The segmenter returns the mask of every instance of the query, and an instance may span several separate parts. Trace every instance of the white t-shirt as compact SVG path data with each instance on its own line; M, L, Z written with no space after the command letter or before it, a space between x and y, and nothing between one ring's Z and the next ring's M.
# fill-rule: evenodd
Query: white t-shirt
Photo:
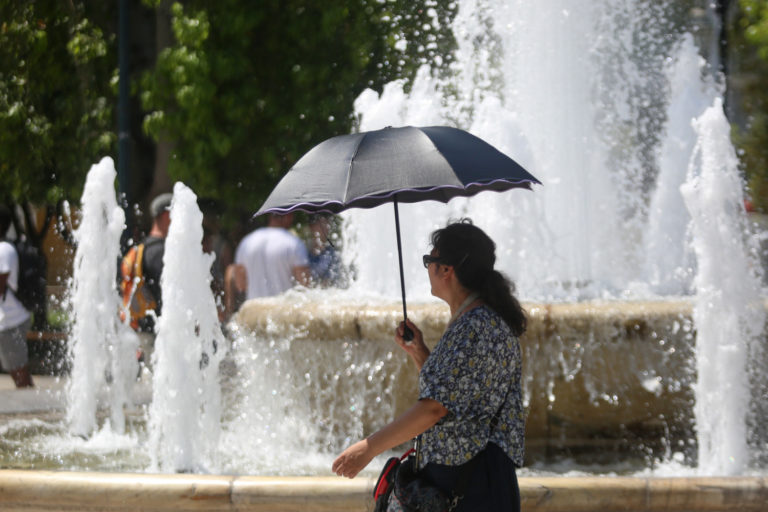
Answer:
M292 287L294 283L292 271L294 267L308 266L309 262L307 249L302 241L286 229L275 227L267 227L256 230L243 238L237 248L235 255L235 262L242 265L246 268L248 285L246 299L278 295Z
M18 285L19 262L17 253L14 246L10 243L5 241L0 241L0 274L8 274L7 287L4 300L0 295L0 330L7 330L16 327L24 322L30 317L30 313L24 308L11 289L17 289Z

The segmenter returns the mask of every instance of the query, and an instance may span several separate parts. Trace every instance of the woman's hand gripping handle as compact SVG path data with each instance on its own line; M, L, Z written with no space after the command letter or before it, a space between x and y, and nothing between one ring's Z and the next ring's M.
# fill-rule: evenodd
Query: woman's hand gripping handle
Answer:
M413 360L419 370L420 370L430 353L430 351L425 344L423 340L423 335L419 328L407 318L405 321L400 323L395 332L395 341ZM406 327L411 330L413 335L409 342L404 336Z

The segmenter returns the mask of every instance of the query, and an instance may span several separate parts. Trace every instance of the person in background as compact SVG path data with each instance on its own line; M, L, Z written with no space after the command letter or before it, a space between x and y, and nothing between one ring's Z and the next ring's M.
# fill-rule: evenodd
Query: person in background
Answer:
M0 205L0 260L0 366L10 374L17 388L32 387L33 383L29 368L28 350L26 340L31 321L31 314L24 307L16 296L14 290L18 290L19 268L19 257L14 246L4 239L12 222L11 212L6 206Z
M332 226L332 221L330 216L326 214L314 214L309 221L309 262L312 282L314 286L327 287L344 287L346 283L346 277L340 257L336 249L329 239Z
M296 284L308 286L310 282L309 258L307 249L302 240L289 230L293 222L293 213L282 215L270 214L267 226L255 230L243 238L237 247L233 264L227 268L225 279L227 312L230 316L239 306L239 302L253 298L274 296L284 292Z
M163 193L154 198L150 205L150 210L153 220L149 234L141 243L131 248L121 261L121 290L123 298L123 307L129 309L131 326L140 334L141 346L138 356L140 361L147 361L147 356L154 346L155 330L155 319L161 314L162 296L160 281L163 268L163 259L166 240L170 225L170 206L173 197L171 193Z
M220 321L225 321L225 270L233 262L234 252L233 248L227 237L223 235L219 221L220 214L218 202L204 198L197 201L204 215L203 220L203 239L202 243L204 252L215 255L215 259L211 267L211 287L215 297L217 309Z
M425 344L421 331L411 321L406 322L415 335L411 342L405 342L403 322L395 331L395 341L412 359L419 370L419 398L411 408L383 428L344 450L332 464L332 470L338 475L353 478L376 456L418 436L415 468L419 476L449 495L461 485L466 491L454 511L520 511L520 498L515 469L523 464L524 431L525 422L522 393L522 357L518 337L525 331L527 322L525 312L513 294L513 287L504 275L495 270L495 244L485 233L466 219L433 232L431 239L433 250L422 258L428 272L432 293L450 306L451 320L432 353ZM389 507L393 505L394 493L390 498Z

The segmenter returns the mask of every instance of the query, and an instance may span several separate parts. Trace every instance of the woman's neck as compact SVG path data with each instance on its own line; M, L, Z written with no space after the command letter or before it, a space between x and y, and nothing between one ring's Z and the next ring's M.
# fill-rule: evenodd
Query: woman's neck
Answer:
M453 294L450 301L447 301L449 305L451 314L451 322L460 316L474 304L479 300L478 294L463 289L460 293Z

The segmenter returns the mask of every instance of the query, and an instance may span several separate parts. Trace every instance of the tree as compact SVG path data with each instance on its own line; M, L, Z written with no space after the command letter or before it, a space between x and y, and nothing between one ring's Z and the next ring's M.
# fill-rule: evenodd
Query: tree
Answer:
M744 14L742 22L746 39L758 47L758 53L762 59L768 60L768 3L764 0L740 0L740 5Z
M65 200L79 200L85 176L91 164L113 148L115 139L112 117L110 81L114 67L111 47L114 39L94 21L110 19L106 3L50 0L30 2L1 2L0 7L0 191L0 200L14 207L14 225L43 256L42 266L46 266L45 254L42 250L42 240ZM35 310L35 328L42 329L46 322L46 306L43 302ZM39 225L32 206L45 210L44 221Z
M116 138L113 129L110 80L114 75L114 31L106 32L101 26L111 17L107 3L50 0L30 2L3 2L0 6L0 186L4 196L0 200L23 205L27 235L38 247L57 206L64 200L79 199L85 176L91 164L113 149ZM30 211L30 204L47 207L46 221L42 227L35 226Z
M735 130L734 139L741 153L741 158L749 185L753 204L759 211L768 212L768 93L764 85L768 79L768 0L739 0L740 11L733 30L733 44L739 46L739 60L742 68L739 81L741 101L740 108L747 113L747 122L743 128Z
M173 180L181 180L199 193L226 200L228 205L238 205L251 214L284 172L308 149L325 138L353 130L353 101L365 87L380 89L388 80L412 77L421 63L438 60L436 55L449 55L454 45L448 24L455 14L455 4L446 2L359 0L320 2L308 0L262 0L257 3L223 0L213 3L200 0L191 0L171 5L174 44L160 52L155 70L142 78L142 101L148 112L143 126L155 139L169 141L174 149L167 169Z

